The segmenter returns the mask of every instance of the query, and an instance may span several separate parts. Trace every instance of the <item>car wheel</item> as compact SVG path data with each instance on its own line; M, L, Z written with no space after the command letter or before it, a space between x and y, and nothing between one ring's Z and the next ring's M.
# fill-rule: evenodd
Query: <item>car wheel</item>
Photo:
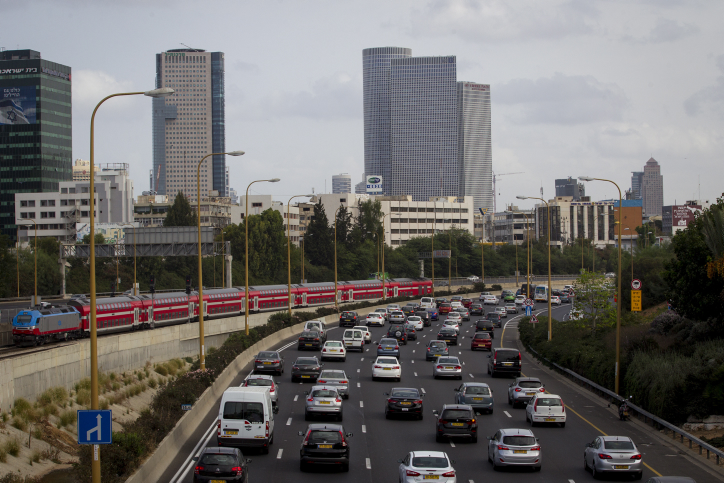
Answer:
M421 412L418 417L418 420L423 420L424 418L424 414L425 413Z
M563 428L565 428L566 423L565 422L561 422L563 423L560 423L560 427Z
M349 472L349 464L347 463L342 466L342 471L345 472Z
M493 460L490 455L490 451L488 449L487 454L487 459L489 463L493 463Z
M636 480L641 480L642 478L642 474L643 476L642 472L640 472L638 473L634 476L635 481Z
M442 436L438 435L436 435L436 442L440 443L444 442L444 438Z
M587 461L585 455L584 456L584 471L587 472L589 471L589 467L587 463Z
M391 419L391 417L388 411L385 411L385 419Z
M343 412L340 412L338 415L338 421L342 422L343 420Z
M342 357L342 362L346 362L346 355L343 359Z
M508 396L508 404L511 406L515 407L510 396L510 393Z
M306 412L305 411L305 415L304 417L305 421L309 421L311 420L311 416Z
M472 443L477 443L478 439L477 435L476 435L471 438Z
M496 471L500 471L500 467L496 464L495 459L492 460L493 470Z
M534 467L533 470L535 472L540 472L541 470L541 466L536 466L538 467Z
M601 475L597 472L595 466L595 462L594 464L591 468L591 471L593 479L596 480L600 479L600 477Z

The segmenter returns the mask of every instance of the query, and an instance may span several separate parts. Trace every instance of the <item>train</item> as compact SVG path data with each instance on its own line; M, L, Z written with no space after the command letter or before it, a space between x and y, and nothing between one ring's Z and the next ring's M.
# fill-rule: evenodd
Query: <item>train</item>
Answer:
M205 319L229 317L244 314L244 305L250 313L282 310L287 307L289 292L288 285L249 286L249 301L245 304L245 288L239 287L204 290L200 304L198 292L177 292L96 298L96 328L98 335L148 329L171 325L187 323L198 320L200 309ZM25 310L18 313L13 319L13 341L16 346L37 346L51 342L78 339L90 336L90 299L83 297L70 299L67 305ZM291 289L292 307L297 308L334 304L334 282L292 284ZM345 303L383 298L383 282L379 280L362 280L358 281L337 281L337 303ZM432 280L424 278L400 278L386 280L384 284L384 297L413 296L424 296L432 294Z

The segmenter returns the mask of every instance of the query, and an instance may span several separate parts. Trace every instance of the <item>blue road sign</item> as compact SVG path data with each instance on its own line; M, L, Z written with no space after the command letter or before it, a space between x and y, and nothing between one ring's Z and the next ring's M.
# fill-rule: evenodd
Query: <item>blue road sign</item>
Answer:
M77 422L78 444L112 444L112 410L77 410Z
M530 306L525 306L525 315L527 316L531 316L532 314L532 307Z

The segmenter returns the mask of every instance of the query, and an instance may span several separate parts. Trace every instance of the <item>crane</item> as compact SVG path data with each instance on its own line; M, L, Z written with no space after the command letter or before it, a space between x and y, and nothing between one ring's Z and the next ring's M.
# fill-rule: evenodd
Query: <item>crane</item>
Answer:
M509 175L522 174L525 172L514 172L498 174L496 175L493 171L493 180L494 202L494 213L498 212L497 211L497 199L496 182L498 177Z

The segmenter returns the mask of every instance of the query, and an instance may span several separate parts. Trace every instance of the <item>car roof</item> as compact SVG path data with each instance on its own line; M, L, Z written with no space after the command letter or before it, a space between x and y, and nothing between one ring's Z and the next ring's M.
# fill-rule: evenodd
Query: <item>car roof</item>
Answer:
M443 457L449 460L449 459L446 453L438 451L413 451L411 452L414 458L415 457Z
M236 454L237 448L225 447L204 447L202 454Z
M553 398L562 399L561 396L553 394L547 393L538 393L532 397L543 398Z
M320 390L325 389L338 391L338 387L333 385L314 385L313 387L312 385L311 391L316 390Z
M504 429L500 429L501 434L506 435L532 436L534 437L535 436L533 432L529 429L510 428L506 428Z
M400 390L413 390L418 392L419 394L420 390L418 388L402 387L395 387L391 388L391 391Z
M518 382L528 381L537 382L541 382L539 378L535 377L517 377L516 380Z
M305 359L314 359L318 362L319 360L317 356L298 356L296 360Z
M308 426L308 430L326 430L343 431L344 430L343 426L338 424L322 423L315 424L311 424Z
M472 406L464 404L444 404L443 406L443 410L448 409L472 410Z
M494 348L494 351L508 351L515 352L519 353L520 351L518 349L508 348Z
M487 383L471 382L467 382L462 384L464 385L462 386L469 387L485 387L489 388L490 387Z
M633 442L631 438L627 436L599 436L602 440L607 441L629 441Z
M273 376L269 375L259 374L251 374L245 379L266 379L274 381Z

